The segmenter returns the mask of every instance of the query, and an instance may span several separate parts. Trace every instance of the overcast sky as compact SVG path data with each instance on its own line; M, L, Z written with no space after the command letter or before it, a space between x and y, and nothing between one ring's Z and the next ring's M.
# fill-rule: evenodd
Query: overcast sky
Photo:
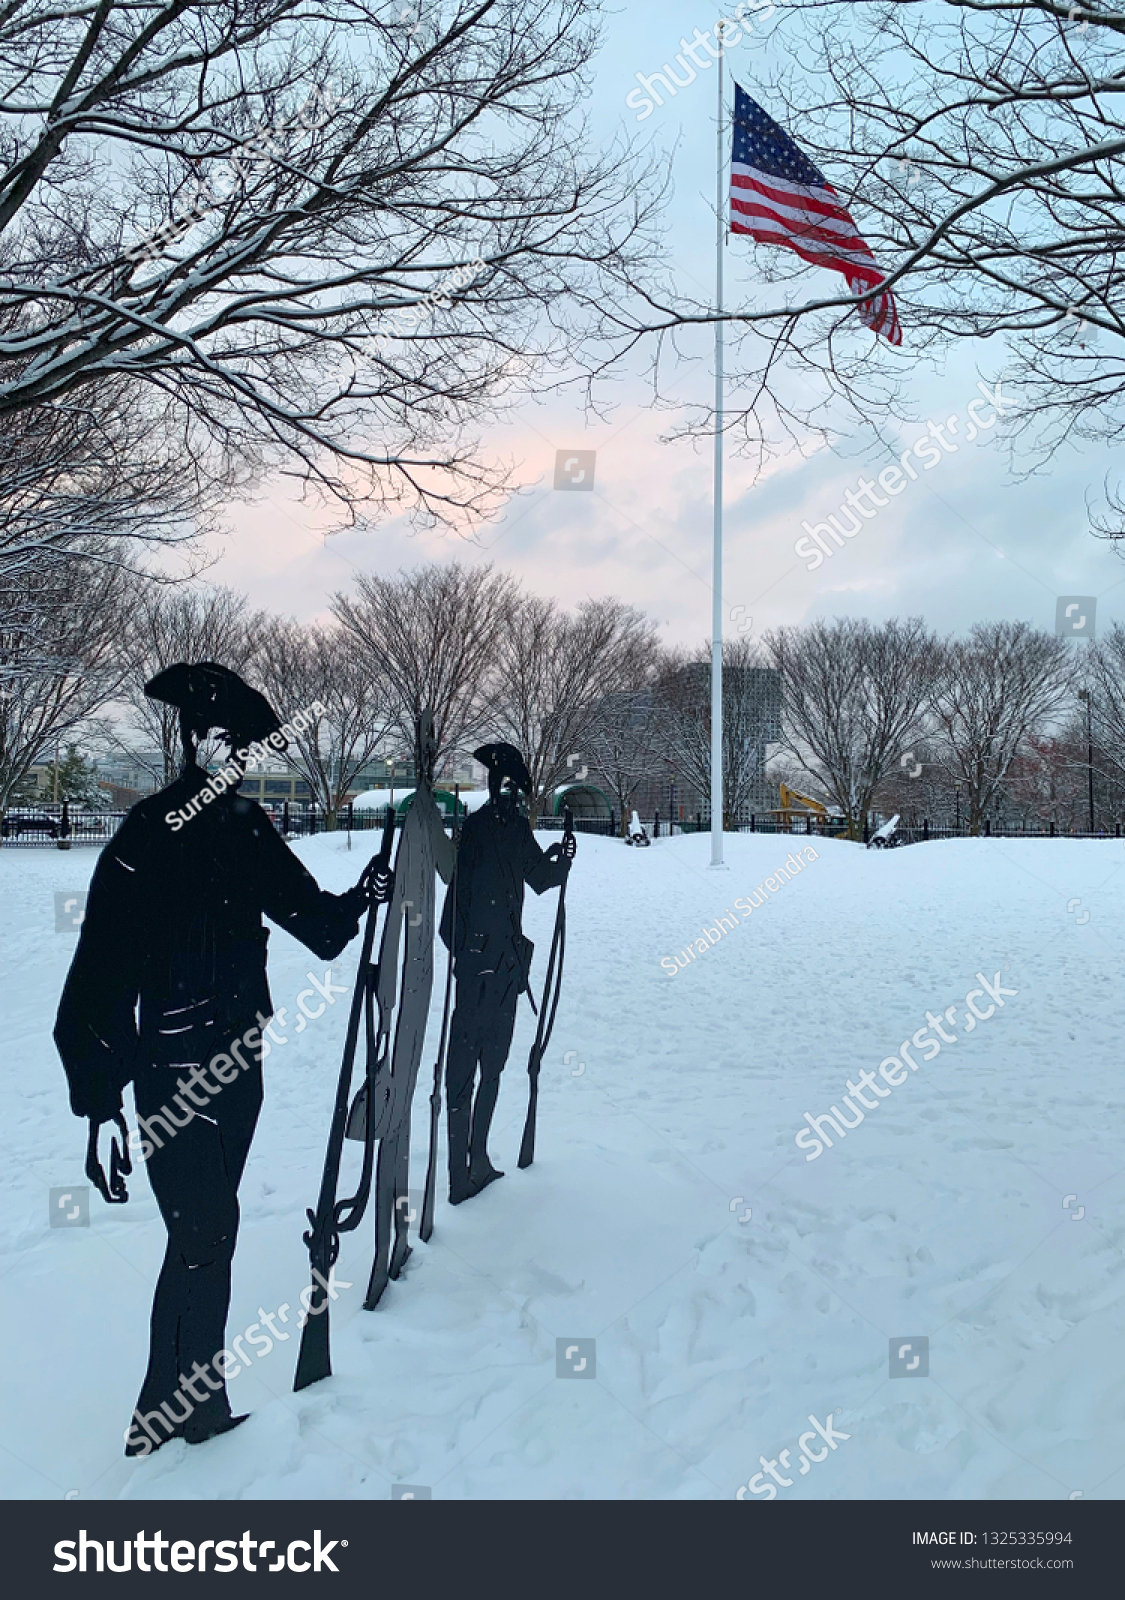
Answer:
M921 614L945 632L984 618L1025 619L1053 629L1058 595L1096 596L1098 632L1125 615L1125 563L1088 531L1086 501L1099 499L1110 462L1108 451L1067 449L1031 482L1012 479L996 426L965 442L979 371L996 371L996 348L960 349L939 374L920 363L909 379L913 424L902 427L896 451L859 431L833 448L792 449L755 480L749 461L727 460L724 602L728 633L750 632L815 616ZM252 505L235 508L208 579L247 590L255 604L305 620L323 616L332 592L348 587L357 569L391 572L430 558L495 563L533 589L571 604L591 595L616 594L647 610L673 643L702 641L710 627L712 480L710 445L663 441L676 415L649 409L640 377L625 375L609 422L588 424L577 399L555 398L521 407L517 424L491 432L486 443L514 460L522 491L472 543L445 533L412 533L404 517L374 529L324 537L325 519L274 484ZM705 72L639 123L625 96L676 54L681 36L712 28L717 12L667 0L629 0L610 21L591 110L599 138L622 126L675 153L675 193L667 220L676 267L686 288L702 294L713 279L714 71ZM957 449L903 481L884 507L814 572L794 548L805 529L841 512L845 494L890 465L935 421L958 417ZM728 58L739 81L771 111L769 46L750 40ZM738 237L727 248L728 306L760 290L754 242ZM556 451L597 450L593 493L553 490ZM685 360L669 389L684 405L708 403L712 385L709 363ZM808 268L807 292L834 286L831 274Z

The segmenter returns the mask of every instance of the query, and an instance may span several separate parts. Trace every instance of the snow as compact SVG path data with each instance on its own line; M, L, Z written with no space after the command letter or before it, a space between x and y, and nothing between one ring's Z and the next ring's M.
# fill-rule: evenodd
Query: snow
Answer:
M413 787L403 788L397 787L393 792L388 788L367 790L358 795L353 802L353 810L384 810L393 801L397 809L408 795L414 792ZM460 798L463 809L470 812L478 809L488 801L488 790L462 791ZM437 786L438 792L452 794L454 786L439 782Z
M583 834L568 893L567 970L554 1038L543 1067L536 1164L517 1171L533 1018L523 1006L491 1143L506 1179L455 1211L440 1198L435 1231L373 1314L360 1309L372 1249L369 1223L344 1239L332 1327L335 1376L294 1396L294 1336L232 1381L232 1402L251 1422L202 1448L174 1442L143 1462L124 1460L121 1439L144 1370L149 1300L164 1237L143 1171L123 1208L92 1199L90 1228L49 1228L48 1189L83 1183L84 1126L71 1117L49 1031L75 935L54 932L54 893L85 887L95 851L0 850L4 955L6 1154L3 1452L5 1497L387 1498L395 1482L429 1486L435 1497L731 1499L785 1449L778 1498L1117 1498L1125 1491L1119 1353L1122 1345L1121 980L1125 854L1121 841L955 840L877 853L840 841L728 836L728 871L708 870L709 837L662 839L648 852ZM305 1207L315 1201L345 1022L346 998L269 1057L265 1106L244 1182L228 1341L306 1286ZM810 1162L794 1141L806 1111L817 1117L938 1013L998 972L1018 995L894 1089L845 1139ZM661 965L810 841L818 855L672 978ZM327 888L354 882L365 856L340 833L301 841L295 848ZM320 962L277 929L269 946L274 1003L288 1008ZM439 960L429 1052L415 1107L413 1185L424 1182L428 1081L445 969ZM928 1337L929 1377L889 1378L888 1342ZM558 1340L596 1339L594 1380L556 1378ZM847 1436L802 1476L797 1453L811 1416ZM527 906L541 984L556 895ZM337 983L354 973L356 945L333 968Z

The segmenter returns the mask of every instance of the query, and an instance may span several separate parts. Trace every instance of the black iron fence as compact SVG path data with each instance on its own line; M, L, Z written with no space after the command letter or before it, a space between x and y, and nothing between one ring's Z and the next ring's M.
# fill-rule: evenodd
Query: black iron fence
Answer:
M123 811L77 811L57 804L47 803L39 806L12 807L4 814L0 827L4 848L26 846L54 845L63 848L72 845L103 845L114 834L127 813Z
M112 837L128 813L123 810L85 812L51 803L35 806L9 808L0 824L4 847L102 845ZM294 838L329 831L333 824L339 832L349 828L359 831L382 829L385 811L342 808L333 820L321 806L284 803L264 807L279 830L287 837Z
M767 813L750 816L728 824L726 831L846 838L846 830L842 819L833 817L827 819L805 814L786 819ZM1101 839L1122 837L1122 824L1119 820L1110 828L1101 828L1093 831L1040 823L1005 822L998 823L986 818L979 837L1028 838L1068 838ZM915 822L898 824L894 836L894 844L912 844L933 840L972 837L967 823L958 826L933 824L925 819ZM695 818L677 819L673 831L679 833L710 831L710 818L698 812ZM871 842L882 819L876 817L864 823L863 842ZM657 814L651 822L644 824L659 836L668 832L667 824Z
M846 838L844 819L800 813L786 819L774 813L749 814L725 826L728 832L831 838ZM998 823L988 819L982 826L981 837L1027 838L1122 838L1122 823L1092 831L1048 824ZM917 822L899 823L894 836L894 844L913 844L931 840L972 837L967 823L959 826L933 824L924 819ZM710 831L710 817L706 813L677 817L670 826L666 815L655 812L651 817L641 817L642 824L651 838ZM575 830L613 835L620 835L620 819L615 811L607 819L574 819ZM867 843L874 837L883 818L868 818L863 831L863 842ZM536 825L543 830L561 830L562 818L543 816Z
M13 807L5 814L1 825L4 848L38 846L62 848L105 845L128 813L120 810L86 812L47 802L41 806ZM332 831L369 832L382 829L385 811L342 807L334 818L314 804L291 804L287 802L265 807L281 833L291 839ZM752 814L728 825L727 831L836 838L845 836L842 819L801 814L787 819L772 813ZM1122 838L1122 822L1094 831L1058 827L1054 824L997 823L989 819L983 825L981 837L1014 838ZM900 823L893 838L896 845L970 836L967 823L958 827L922 822ZM658 812L641 820L650 837L665 838L671 833L684 834L710 831L710 818L704 813L676 818L670 827L668 818ZM608 817L574 817L575 832L613 837L621 835L620 815L612 809ZM562 832L563 817L542 814L535 825L539 832ZM877 818L865 825L864 843L871 841L877 828Z
M1102 827L1096 830L1057 827L1054 823L1032 825L999 823L986 818L979 836L1013 839L1034 838L1105 839L1122 837L1122 824L1119 820L1109 828ZM905 824L900 822L895 831L894 843L911 844L940 839L971 837L967 823L960 827L935 825L924 819L920 822ZM867 838L871 837L875 830L869 828Z

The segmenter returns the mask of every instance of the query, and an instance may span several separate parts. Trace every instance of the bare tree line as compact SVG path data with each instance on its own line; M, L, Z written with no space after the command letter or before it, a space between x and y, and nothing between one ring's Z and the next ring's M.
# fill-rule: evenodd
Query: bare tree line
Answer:
M220 660L260 687L284 716L321 706L286 756L330 820L376 754L411 752L415 718L425 706L434 710L439 762L498 737L519 746L532 774L531 814L537 818L582 772L607 795L623 826L638 794L672 779L706 806L710 787L709 646L686 652L665 647L652 620L619 599L588 600L571 610L531 593L491 566L433 563L394 575L359 574L350 592L335 595L328 623L305 625L253 609L242 594L203 585L163 588L112 563L64 562L37 575L14 631L0 634L0 672L11 671L0 704L0 804L8 804L33 763L79 733L98 751L151 750L153 784L170 782L181 759L177 720L143 694L146 680L175 660ZM840 812L850 838L860 838L867 814L930 799L936 820L955 792L968 830L978 833L1000 800L1014 805L1048 772L1089 767L1076 753L1084 717L1100 763L1116 775L1102 808L1125 788L1125 627L1117 623L1103 640L1082 648L1023 622L976 623L965 637L942 639L920 619L818 621L726 643L724 654L724 784L728 824L776 803L766 798L781 771ZM25 649L27 626L37 629L37 650Z
M445 748L463 748L486 722L529 750L537 809L590 753L622 812L644 782L669 773L704 794L711 780L702 657L662 651L649 625L618 601L591 601L573 616L505 590L496 574L365 579L316 638L278 623L254 656L218 624L146 599L145 551L193 553L223 504L278 469L320 490L349 517L394 506L453 520L487 512L505 479L483 460L472 433L557 368L593 375L640 339L711 318L711 308L661 303L654 289L660 173L588 139L580 115L601 26L597 0L451 0L404 24L397 0L266 1L252 7L201 0L88 7L64 4L0 16L0 520L0 689L21 716L1 729L0 802L51 738L79 727L126 683L134 732L149 714L114 646L127 636L150 663L183 637L258 666L263 682L333 680L350 688L299 760L314 791L330 811L365 739L407 734L420 701L436 705ZM778 41L797 43L769 99L836 184L893 277L908 332L923 349L1001 332L1023 369L1020 420L1049 452L1063 435L1116 438L1121 426L1121 53L1125 22L1111 5L1064 6L1057 0L936 0L930 5L794 0L777 19ZM1054 668L1044 655L1026 725L988 705L975 654L1008 648L996 638L961 648L956 692L930 693L941 678L923 628L835 635L844 677L828 678L799 631L729 651L723 788L737 816L764 781L747 723L766 715L759 671L771 664L788 683L783 750L844 812L850 828L890 781L902 728L929 739L964 792L974 828L1051 716ZM751 350L742 423L752 434L768 411L803 427L778 376L786 362L817 371L821 398L843 392L867 414L896 387L880 354L856 328L849 297L726 313ZM1112 691L1121 667L1106 645L1089 657L1099 749L1121 750ZM177 763L173 729L155 737L165 777ZM401 608L419 605L429 632L406 627ZM355 671L339 654L350 642L366 654Z
M1031 776L1049 760L1053 772L1088 773L1090 757L1084 742L1080 759L1075 731L1083 690L1091 694L1091 743L1101 764L1125 777L1125 626L1116 622L1105 639L1082 648L1025 622L977 623L964 638L941 639L919 619L875 625L851 619L767 634L764 646L782 676L784 754L843 815L850 838L859 838L868 812L897 810L948 824L959 818L971 834L979 834L1000 805L1024 819L1054 820L1057 813L1032 802ZM1121 822L1125 789L1116 783L1104 796L1103 823Z
M304 625L254 610L240 593L217 587L161 587L114 564L64 562L54 578L70 582L69 603L56 620L58 637L33 660L24 654L17 690L0 699L0 805L8 805L33 764L78 728L100 752L150 751L152 781L162 786L180 770L178 717L144 695L144 682L175 660L219 660L261 688L284 716L321 706L285 756L333 823L358 774L377 752L413 750L415 719L424 707L434 711L439 761L490 739L509 739L525 750L534 781L530 810L536 815L569 776L606 685L632 686L650 675L657 651L654 625L633 608L613 599L588 600L573 611L523 592L513 580L491 568L436 563L394 576L360 575L353 593L334 596L331 623ZM0 668L18 652L0 634Z

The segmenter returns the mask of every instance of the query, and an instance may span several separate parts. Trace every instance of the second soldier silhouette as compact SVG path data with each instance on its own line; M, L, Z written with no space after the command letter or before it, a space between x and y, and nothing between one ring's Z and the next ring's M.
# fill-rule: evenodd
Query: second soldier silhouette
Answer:
M489 802L465 819L458 851L455 904L453 890L447 894L439 933L446 946L452 948L456 989L446 1069L450 1200L455 1206L474 1196L503 1175L488 1159L488 1136L513 1035L519 996L527 988L533 946L522 932L524 885L538 894L564 883L575 848L573 838L542 851L519 805L519 795L531 792L531 780L522 756L511 744L489 743L473 753L489 770Z

